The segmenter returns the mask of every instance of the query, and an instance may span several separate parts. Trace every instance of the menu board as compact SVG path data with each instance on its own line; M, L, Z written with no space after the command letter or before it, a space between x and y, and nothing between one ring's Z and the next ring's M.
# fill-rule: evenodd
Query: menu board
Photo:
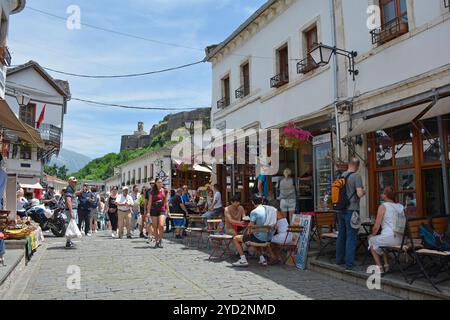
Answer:
M331 197L332 173L332 148L330 136L329 134L325 135L319 136L313 141L314 172L314 183L315 205L316 209L328 209L330 197Z

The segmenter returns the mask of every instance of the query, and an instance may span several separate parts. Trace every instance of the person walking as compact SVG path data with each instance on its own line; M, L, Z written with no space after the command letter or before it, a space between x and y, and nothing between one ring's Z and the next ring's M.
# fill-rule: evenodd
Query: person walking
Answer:
M148 216L146 213L145 202L146 204L146 199L147 187L143 186L139 197L138 199L139 211L141 218L141 223L139 226L140 235L138 236L141 238L145 238L143 231L147 224L148 220Z
M162 179L156 178L154 186L150 193L148 204L148 208L152 221L153 228L155 241L155 248L162 248L162 242L164 233L165 217L169 209L168 204L169 197L166 191L163 187Z
M93 187L91 191L92 191L93 196L94 200L92 204L91 203L90 224L91 225L90 229L93 233L97 233L98 232L98 228L99 214L100 214L102 209L100 196L97 192L97 188Z
M132 238L131 221L132 208L134 207L134 202L132 198L129 194L129 190L128 187L124 187L121 194L117 198L116 202L118 209L118 230L119 228L118 235L119 239L122 239L124 231L124 226L127 230L127 238L130 239Z
M116 238L117 236L118 222L118 209L117 205L118 189L116 186L111 189L111 193L106 201L105 207L105 211L109 221L111 225L111 234L112 238Z
M171 229L175 228L173 220L170 216L166 216L165 227L166 225L165 232L165 233L169 233L171 230ZM170 192L169 203L169 212L175 213L177 212L173 211L173 200L176 194L176 192L175 190L171 190Z
M75 220L76 215L74 205L74 201L77 197L76 191L77 179L74 177L70 177L68 181L68 185L64 193L65 212L67 217L67 223L70 223L71 220ZM66 248L73 248L76 246L75 245L70 238L66 238Z
M279 181L278 186L279 193L278 200L280 200L280 204L281 212L283 213L284 217L289 219L289 221L292 221L292 215L296 213L297 192L295 183L295 179L292 177L292 173L291 169L287 168L283 171L284 177Z
M79 204L78 213L79 217L78 226L81 232L83 223L84 223L84 229L85 235L90 236L92 235L90 231L90 226L91 222L90 220L92 205L94 201L94 196L89 187L88 184L84 183L81 193L79 196Z
M137 226L137 224L139 213L139 205L138 200L140 196L139 189L137 185L134 185L133 188L131 195L130 195L134 203L133 208L132 206L131 226L131 231L134 232Z
M364 189L361 176L358 172L360 165L360 161L356 158L352 158L348 165L348 170L341 175L346 181L345 187L348 200L348 207L342 210L337 213L338 225L338 237L336 247L336 263L339 265L345 265L346 270L348 271L353 269L354 265L356 245L359 228L356 228L355 223L355 219L359 218L360 210L360 199L364 197L366 193Z

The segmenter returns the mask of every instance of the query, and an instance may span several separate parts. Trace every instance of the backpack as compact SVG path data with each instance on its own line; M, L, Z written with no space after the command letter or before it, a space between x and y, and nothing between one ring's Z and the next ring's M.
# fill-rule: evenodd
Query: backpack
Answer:
M354 173L352 172L345 176L342 175L334 181L331 187L331 192L332 206L334 210L342 211L348 208L350 204L350 199L354 196L356 192L348 199L347 192L347 181L349 177Z
M424 247L427 249L442 251L450 251L450 241L449 237L440 234L434 230L433 230L431 226L422 224L419 227L419 233L423 241Z
M405 230L406 220L405 210L398 211L395 207L388 203L386 203L382 204L386 207L386 205L389 205L390 207L395 213L393 220L393 230L395 235L398 235L403 236Z
M94 199L94 200L91 206L92 206L93 210L94 209L98 208L99 200L99 198L97 193L93 193Z

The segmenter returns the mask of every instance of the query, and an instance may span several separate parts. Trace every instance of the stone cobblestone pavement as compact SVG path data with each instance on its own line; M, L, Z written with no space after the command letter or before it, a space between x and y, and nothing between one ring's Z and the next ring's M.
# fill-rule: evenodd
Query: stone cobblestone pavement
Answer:
M153 249L143 239L121 240L112 239L103 231L89 238L85 237L77 242L77 249L64 249L64 239L47 237L44 245L38 251L20 276L7 288L0 288L0 299L39 300L62 299L68 300L73 299L187 299L191 300L210 299L236 300L241 299L297 299L301 300L312 299L397 299L380 291L372 290L310 271L303 271L287 266L278 266L260 267L256 260L250 260L251 267L242 269L231 268L231 263L235 258L224 261L208 261L209 251L204 249L187 248L180 242L164 241L164 249ZM66 282L68 277L67 268L72 265L79 266L81 271L81 290L67 290Z

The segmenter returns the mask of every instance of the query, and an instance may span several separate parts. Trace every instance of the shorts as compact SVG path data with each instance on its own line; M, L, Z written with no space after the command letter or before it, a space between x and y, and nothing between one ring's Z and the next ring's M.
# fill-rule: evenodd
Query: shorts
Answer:
M280 207L282 212L295 211L296 209L296 199L281 199L280 203Z
M180 227L184 227L186 224L186 220L185 218L181 219L176 218L178 219L173 219L174 226L180 228Z
M99 214L99 210L97 209L91 209L91 218L94 218L98 220Z
M249 242L262 243L266 243L266 241L262 241L257 238L254 234L247 234L243 236L243 242L245 243Z
M150 211L150 216L153 217L157 217L162 216L166 214L166 211L163 211L152 209Z

